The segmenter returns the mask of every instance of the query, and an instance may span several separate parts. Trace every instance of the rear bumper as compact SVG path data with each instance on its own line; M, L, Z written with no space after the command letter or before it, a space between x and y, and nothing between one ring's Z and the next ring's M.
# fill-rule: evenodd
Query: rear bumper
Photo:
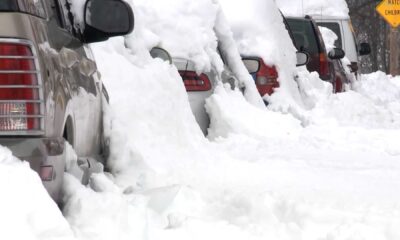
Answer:
M61 188L65 164L65 140L62 138L0 138L0 145L7 147L12 151L13 155L22 160L29 162L31 168L40 175L40 171L45 167L48 169L52 169L52 173L49 179L42 179L44 186L52 198L58 203L61 199Z

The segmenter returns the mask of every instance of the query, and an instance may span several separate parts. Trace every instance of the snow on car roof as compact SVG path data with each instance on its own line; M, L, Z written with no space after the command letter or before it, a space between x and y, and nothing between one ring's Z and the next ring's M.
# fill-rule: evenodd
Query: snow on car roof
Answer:
M320 16L328 16L338 18L349 18L349 9L347 4L345 0L324 1L318 0L274 0L283 13L288 16L303 16L307 15Z

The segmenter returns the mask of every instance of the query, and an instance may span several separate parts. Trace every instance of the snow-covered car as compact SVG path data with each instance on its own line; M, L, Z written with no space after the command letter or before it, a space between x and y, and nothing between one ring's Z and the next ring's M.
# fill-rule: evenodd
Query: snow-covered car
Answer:
M318 15L312 15L313 19L317 22L317 25L328 28L334 32L338 37L337 41L335 43L336 48L341 48L346 52L346 57L350 60L351 64L349 66L353 72L357 74L359 66L359 56L369 55L371 51L370 45L367 43L362 43L358 44L355 35L354 29L352 25L351 21L349 17L332 16Z
M203 133L206 135L210 124L210 120L205 108L206 99L210 97L213 93L214 89L219 81L230 84L231 88L234 89L238 84L237 79L226 65L223 67L225 68L221 76L218 72L217 69L213 68L208 72L197 73L196 71L195 64L191 60L179 58L173 58L173 63L177 68L185 86L186 90L188 94L189 101L191 108L196 120L200 127Z
M336 48L329 52L327 50L321 33L315 21L309 16L305 17L287 17L288 24L292 31L296 46L299 51L303 51L309 54L311 59L307 65L307 69L311 72L317 72L322 80L329 82L333 85L333 92L342 92L344 84L349 83L343 67L339 61L346 55L343 50L339 48Z
M103 136L103 123L102 106L107 103L105 91L91 51L87 44L106 40L110 37L127 34L133 30L133 13L131 7L124 2L118 0L86 1L85 8L78 12L74 12L69 0L28 0L24 1L2 0L0 6L0 81L0 144L9 148L15 156L28 162L33 170L38 173L45 187L53 199L58 203L61 199L61 186L66 166L66 140L73 147L85 171L82 180L90 173L92 166L99 166L97 160L101 160L106 148Z

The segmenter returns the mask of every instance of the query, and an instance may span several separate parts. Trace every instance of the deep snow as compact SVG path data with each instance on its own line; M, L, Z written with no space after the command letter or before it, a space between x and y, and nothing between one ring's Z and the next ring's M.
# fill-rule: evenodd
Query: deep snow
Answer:
M272 111L255 106L238 92L220 86L208 100L206 106L211 118L210 135L205 139L191 112L184 86L175 68L159 59L151 59L147 51L152 47L171 40L166 36L158 35L164 26L155 27L148 19L154 18L154 22L159 23L157 11L168 10L168 5L157 10L150 0L135 2L135 11L146 20L138 21L137 31L127 39L119 38L93 45L94 53L111 99L111 107L105 111L112 129L107 133L111 138L112 150L109 164L112 174L96 174L88 186L82 186L71 174L65 176L65 220L41 187L39 178L23 163L12 157L8 150L0 149L0 183L3 196L0 200L0 239L152 239L214 239L395 240L400 239L400 196L399 192L400 146L398 139L400 132L400 77L390 77L380 72L362 76L361 80L352 84L354 91L333 95L331 86L319 79L316 73L308 73L303 68L299 69L298 87L305 106L292 111ZM204 36L203 49L193 48L206 67L214 55L202 50L215 45L215 36L206 34L210 30L194 31L190 27L193 40L199 42ZM172 11L179 9L189 16L197 4L214 9L215 3L205 1L193 2L174 0ZM181 17L178 12L162 20L170 27ZM197 17L181 24L191 27L190 23L203 20ZM73 163L76 157L69 151L69 164ZM191 45L190 41L179 42Z

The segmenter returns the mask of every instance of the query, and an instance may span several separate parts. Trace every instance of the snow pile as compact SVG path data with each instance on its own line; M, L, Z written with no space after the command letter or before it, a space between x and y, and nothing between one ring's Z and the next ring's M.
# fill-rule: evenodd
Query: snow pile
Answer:
M274 0L280 9L285 15L290 16L301 16L310 15L327 16L343 18L349 18L349 9L347 4L345 0L326 1L314 0Z
M297 84L294 80L296 69L296 50L290 37L285 27L282 16L275 4L272 0L262 1L263 0L242 1L233 2L228 0L220 0L221 5L231 26L241 55L261 57L267 65L276 67L279 75L280 88L271 97L267 96L263 97L270 103L269 108L276 110L289 111L293 108L303 107Z
M206 104L206 108L211 117L211 125L208 137L210 139L215 139L221 137L227 138L231 134L239 134L255 136L259 134L262 136L267 132L270 137L283 138L285 139L297 134L301 127L300 122L289 115L286 117L281 114L270 111L264 111L254 107L246 102L240 91L233 91L219 87L215 90L215 94L208 99ZM240 112L241 117L238 116L238 112ZM281 127L276 128L277 124Z
M262 111L249 113L249 109L235 93L229 94L219 90L207 103L207 108L212 110L212 133L223 133L215 140L219 149L224 149L232 158L253 163L265 174L258 180L258 171L251 172L251 179L242 180L248 184L255 179L266 184L260 185L255 182L248 188L254 191L246 196L238 195L234 202L243 209L242 218L235 218L235 213L230 216L230 221L242 227L241 223L251 224L251 228L243 227L246 232L254 231L264 237L284 239L333 239L398 239L400 233L395 226L399 223L400 215L398 203L400 195L392 189L398 189L398 180L400 145L396 139L400 132L399 127L387 128L387 124L394 124L384 120L390 118L398 122L400 117L395 110L387 111L378 101L369 99L363 94L351 91L347 93L334 95L327 91L327 83L319 84L319 79L315 76L309 82L308 92L320 90L319 94L314 94L316 100L314 109L309 112L308 127L300 128L294 124L287 124L290 116L276 114L273 118ZM387 96L384 89L387 81L391 82L396 80L381 75L378 89L382 89L381 94L386 96L379 98L389 101L400 98L391 92ZM359 84L365 90L375 76L365 76ZM235 102L235 107L229 107L228 102ZM262 213L262 217L253 214L255 212ZM280 119L281 123L276 123L276 119ZM263 120L258 123L255 119ZM269 128L264 125L272 124ZM280 131L280 136L275 135Z
M262 100L257 92L254 82L243 65L235 44L232 34L218 3L211 0L201 0L197 1L185 0L174 0L166 2L155 0L145 1L132 1L136 18L135 32L127 38L126 42L127 46L133 50L138 57L146 55L143 51L148 51L153 47L157 46L165 48L170 53L173 58L179 58L190 59L195 65L197 72L208 72L214 68L220 75L224 70L224 63L219 55L218 51L223 54L229 66L242 85L246 87L245 95L249 102L259 107L263 106Z
M400 96L399 92L400 90L395 80L380 72L369 75L363 75L360 81L352 83L354 91L349 91L342 94L336 94L329 97L325 96L320 99L316 99L316 106L311 112L310 121L316 123L322 123L332 120L343 126L353 126L377 129L385 128L394 129L398 129L400 125L399 105L398 100Z
M44 188L40 179L37 174L30 169L28 164L12 156L10 150L0 146L0 187L1 191L0 206L0 239L51 240L55 239L64 240L70 240L75 239L67 222L63 217L57 206L49 196Z

